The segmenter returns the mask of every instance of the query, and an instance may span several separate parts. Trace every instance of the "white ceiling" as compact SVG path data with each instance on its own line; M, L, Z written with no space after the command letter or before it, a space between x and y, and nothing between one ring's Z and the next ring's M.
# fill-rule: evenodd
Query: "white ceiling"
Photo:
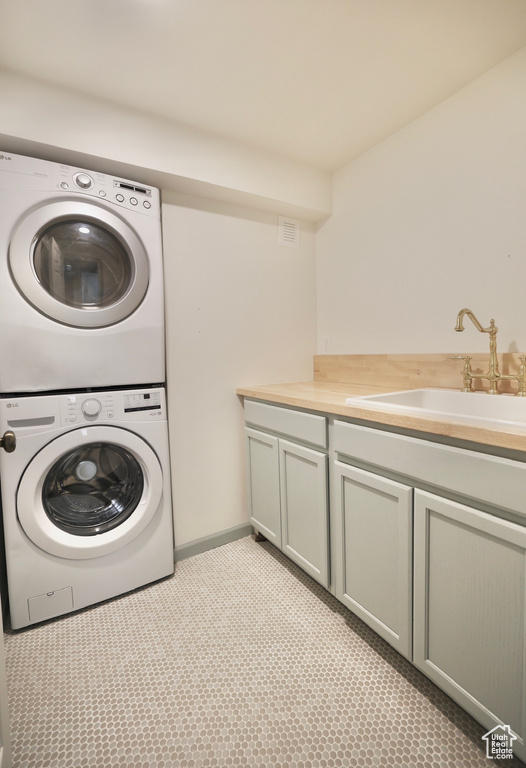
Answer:
M6 0L2 7L0 30L0 67L156 115L333 171L431 108L526 44L526 0Z

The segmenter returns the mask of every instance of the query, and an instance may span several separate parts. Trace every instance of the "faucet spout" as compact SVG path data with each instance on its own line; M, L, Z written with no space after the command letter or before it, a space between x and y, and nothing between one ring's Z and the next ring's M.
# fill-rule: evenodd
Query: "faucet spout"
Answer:
M498 329L495 325L495 319L490 319L490 325L488 328L484 328L469 308L463 308L458 314L455 329L455 331L460 332L464 331L463 319L466 314L469 317L476 328L481 332L490 334L490 336L496 337Z

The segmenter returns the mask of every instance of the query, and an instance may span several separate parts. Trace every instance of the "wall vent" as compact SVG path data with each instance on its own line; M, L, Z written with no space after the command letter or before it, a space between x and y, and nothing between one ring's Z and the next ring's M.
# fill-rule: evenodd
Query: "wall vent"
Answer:
M280 216L278 219L278 245L284 247L299 248L300 230L300 224L299 220L292 219Z

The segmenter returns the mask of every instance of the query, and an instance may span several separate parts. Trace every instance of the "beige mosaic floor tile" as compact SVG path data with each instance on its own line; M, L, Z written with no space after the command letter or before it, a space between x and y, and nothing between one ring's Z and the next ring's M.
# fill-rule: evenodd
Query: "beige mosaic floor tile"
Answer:
M15 768L205 768L217 766L281 766L295 768L410 768L499 768L499 761L486 759L481 738L485 730L343 606L268 543L259 544L249 537L179 563L172 578L78 613L19 632L5 632ZM524 765L516 760L504 762L508 768Z

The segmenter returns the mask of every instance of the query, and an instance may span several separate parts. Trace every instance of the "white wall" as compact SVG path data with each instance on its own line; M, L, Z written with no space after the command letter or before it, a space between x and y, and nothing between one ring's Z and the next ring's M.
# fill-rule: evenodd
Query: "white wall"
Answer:
M163 221L166 291L168 386L176 546L182 545L247 522L244 489L243 409L234 391L239 385L312 379L312 357L315 351L316 319L314 231L311 224L302 224L299 249L278 247L277 215L186 195L164 193L163 198Z
M0 150L33 156L116 174L162 188L224 200L315 221L329 214L331 207L331 178L328 172L176 123L14 74L0 71Z
M469 306L485 326L493 316L499 328L499 350L526 349L526 48L335 174L333 194L333 215L317 234L318 310L318 352L322 352L328 336L332 353L377 353L486 351L489 338L477 332L468 320L463 335L453 331L458 310Z

